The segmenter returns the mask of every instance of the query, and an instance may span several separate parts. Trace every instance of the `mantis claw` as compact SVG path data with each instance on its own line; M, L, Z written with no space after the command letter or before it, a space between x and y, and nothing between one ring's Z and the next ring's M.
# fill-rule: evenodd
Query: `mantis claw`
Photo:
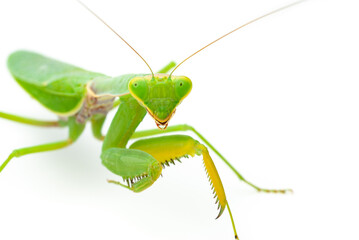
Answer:
M156 138L139 140L131 145L129 149L136 149L141 150L150 154L161 164L163 168L170 166L170 164L175 164L173 160L177 160L181 163L180 158L189 158L189 156L202 155L203 157L203 161L206 173L213 191L214 197L216 200L215 204L218 204L218 208L219 212L217 218L221 216L227 204L226 198L222 184L215 166L210 156L206 147L197 141L192 138L188 136L180 135L171 135L173 136L168 136Z
M106 150L101 154L102 162L110 171L118 175L122 176L123 180L127 183L127 186L114 181L110 181L110 183L115 183L119 185L124 186L129 189L135 192L140 192L151 186L158 178L162 172L162 168L159 162L155 159L149 154L145 152L139 150L129 149L115 148L111 148Z
M234 222L225 194L222 183L216 168L210 156L207 148L202 144L195 140L191 137L183 135L171 135L161 137L145 139L140 140L134 143L130 146L130 150L140 150L149 154L154 157L163 168L166 166L170 166L170 163L174 165L174 160L182 161L178 160L183 157L188 158L189 156L202 155L204 167L212 189L214 194L215 202L218 206L219 213L216 219L220 217L226 208L228 209L236 239L238 239Z

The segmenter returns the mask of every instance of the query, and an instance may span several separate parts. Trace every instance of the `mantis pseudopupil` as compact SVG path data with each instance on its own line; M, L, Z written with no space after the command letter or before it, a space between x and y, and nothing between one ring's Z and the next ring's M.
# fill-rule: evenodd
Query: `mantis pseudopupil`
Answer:
M162 128L166 128L168 123L168 119L166 118L162 118L158 116L156 116L156 112L149 112L149 114L155 118L156 122L157 125ZM218 40L219 40L223 37L217 39L217 40L213 42L191 55L183 61L179 63L175 69L170 73L169 78L171 78L173 71L177 69L180 66L188 59L200 51ZM20 156L23 153L19 153L20 151L18 152L14 152L13 156L11 154L8 159L7 161L6 159L5 165L2 165L1 170L2 170L13 157L16 157ZM247 25L264 17L279 11L280 10L284 9L285 8L281 8L273 12L271 12L262 16L251 21L246 24ZM206 154L206 148L205 150L201 144L200 146L196 146L196 151L198 151L202 154ZM181 87L187 83L188 84L187 80L183 78L179 84ZM25 153L26 154L30 153L34 153L33 149L26 149ZM133 86L136 87L142 83L140 83L134 82ZM143 191L142 186L134 190L138 191L136 190ZM129 185L129 187L133 187L132 179ZM9 120L9 116L4 115L1 117L8 118ZM33 55L26 53L25 53L28 56L34 57ZM147 174L146 173L143 177L141 174L141 177L147 178ZM152 77L154 77L154 72L150 69L152 73ZM107 155L105 154L103 158L107 159ZM47 150L53 150L52 146ZM108 155L113 155L112 152L109 152ZM224 210L224 206L226 206L226 204L225 204L221 206ZM232 32L229 32L229 33L223 36L224 37ZM146 65L150 68L147 63L146 61ZM19 79L23 76L18 76ZM112 149L105 149L106 151ZM209 171L209 175L211 175L210 171L207 169ZM138 93L138 99L140 95ZM229 209L229 207L227 204L227 208ZM31 152L26 152L27 151L33 151ZM64 142L63 144L68 144ZM223 212L221 211L219 215ZM59 146L55 146L56 148ZM220 199L220 203L221 205L221 201ZM286 8L289 6L284 7ZM236 31L237 29L233 30ZM24 53L21 53L21 54L25 54ZM208 142L207 145L209 145ZM293 5L292 3L291 6ZM173 78L175 77L174 75ZM21 81L23 80L18 80ZM182 94L185 95L187 94ZM19 156L18 153L20 154Z

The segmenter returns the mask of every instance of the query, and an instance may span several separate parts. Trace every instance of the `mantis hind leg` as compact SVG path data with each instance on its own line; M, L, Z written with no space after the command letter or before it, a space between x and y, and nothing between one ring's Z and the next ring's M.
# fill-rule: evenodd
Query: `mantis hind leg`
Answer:
M102 129L104 122L106 118L106 115L100 114L94 114L96 115L92 116L91 121L92 132L95 138L102 141L105 137L102 133Z
M84 124L80 124L76 123L76 121L74 117L70 117L68 121L69 129L69 137L67 140L51 143L34 146L22 148L17 149L12 151L12 152L0 167L0 173L14 157L19 157L30 154L34 153L50 151L60 149L70 145L71 144L80 136L85 126Z
M0 172L3 170L10 161L12 159L15 157L20 157L28 154L42 152L54 150L66 147L72 143L72 141L71 139L67 139L69 140L62 141L46 144L35 146L23 148L21 148L14 150L0 167Z
M35 126L46 127L62 127L66 125L67 124L63 121L46 121L38 120L20 116L15 115L2 112L0 112L0 118L2 118L13 121L21 123Z
M191 131L197 135L206 145L220 157L231 170L235 173L238 178L247 184L255 189L259 192L272 193L283 193L292 192L292 189L268 189L259 187L251 182L250 182L243 177L233 166L222 154L220 154L218 150L206 139L197 131L191 126L184 124L182 125L177 125L168 127L166 130L161 130L157 129L140 131L133 134L132 138L136 138L156 135L170 132L185 131Z

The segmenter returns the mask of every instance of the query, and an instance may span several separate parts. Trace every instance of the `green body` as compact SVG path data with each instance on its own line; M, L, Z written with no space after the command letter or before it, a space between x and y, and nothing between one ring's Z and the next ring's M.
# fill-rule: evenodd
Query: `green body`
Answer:
M192 83L190 79L184 76L172 76L173 71L191 57L226 36L258 20L295 5L303 1L300 0L258 17L235 29L203 47L188 57L178 65L172 62L156 73L148 75L144 74L128 74L115 77L111 77L98 73L92 72L27 51L19 51L10 55L8 61L8 67L15 80L36 100L59 117L59 121L43 121L1 112L0 117L6 119L21 123L44 127L68 127L69 133L67 140L34 146L16 149L12 152L0 167L0 173L14 157L19 157L29 154L54 150L63 148L75 142L82 133L87 122L91 122L93 134L97 139L103 141L101 159L104 166L113 173L121 177L125 184L115 180L107 181L126 188L135 192L140 192L151 186L159 177L165 167L184 157L201 155L219 210L218 218L227 207L229 213L235 237L238 238L232 215L228 203L221 180L207 148L209 148L236 174L238 178L259 191L274 193L284 193L292 190L288 189L277 190L260 188L248 181L194 128L185 124L168 127L169 121L175 112L176 108L191 91ZM135 131L147 113L151 114L158 128L144 131ZM116 108L117 111L106 134L102 135L102 127L109 111ZM146 64L150 68L146 61L118 34L105 22L82 2L78 0L80 3L128 45ZM180 131L192 131L203 143L185 135L172 135L153 137L164 133L170 133ZM131 144L127 147L129 139L144 138ZM166 74L174 67L170 75Z
M25 51L17 51L9 56L8 61L8 67L15 80L35 99L48 109L60 116L73 116L79 111L83 104L87 92L86 85L91 81L98 85L98 95L106 94L119 95L128 94L128 82L136 76L140 76L140 74L130 74L112 78L99 73L87 71L78 67L55 60L45 57L36 53Z
M235 233L237 235L222 183L216 168L210 156L206 145L220 157L234 172L239 178L259 191L284 193L288 190L272 190L260 188L244 179L240 173L199 133L193 127L186 125L180 125L167 127L169 121L178 106L191 90L192 84L189 78L182 76L171 76L166 73L176 65L172 62L154 75L138 74L129 74L116 77L111 77L98 73L92 72L27 51L19 51L12 54L8 60L8 67L15 80L34 98L47 108L59 116L60 121L42 121L0 112L0 118L11 120L27 124L46 127L69 127L69 138L63 141L24 148L14 150L0 167L0 173L12 158L32 153L54 150L68 146L79 138L87 122L91 122L94 136L103 141L101 158L103 164L108 170L122 178L124 183L113 180L108 181L117 184L136 192L140 192L151 186L158 178L165 167L184 157L202 155L205 168L218 204L219 212L218 218L227 206ZM189 136L183 135L174 135L143 139L135 142L128 147L128 141L132 138L148 137L165 133L177 132L178 131L191 131L196 134L203 144ZM135 131L147 112L153 117L159 129L141 131ZM102 135L102 127L108 112L117 107L117 111L106 134Z
M23 51L18 51L9 56L8 63L9 69L14 78L29 94L50 110L59 115L71 116L80 108L85 96L85 85L92 79L103 76L102 74L90 72L74 66L53 60L47 58L35 53Z

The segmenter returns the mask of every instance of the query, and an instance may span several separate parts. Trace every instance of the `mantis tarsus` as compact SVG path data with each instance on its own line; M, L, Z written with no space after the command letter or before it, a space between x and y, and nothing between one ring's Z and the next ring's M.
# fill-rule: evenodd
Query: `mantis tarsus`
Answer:
M167 126L178 105L189 93L192 87L191 80L184 76L177 76L171 75L183 62L212 44L235 31L260 19L298 3L297 2L261 16L233 30L200 49L177 65L172 62L154 74L147 63L122 37L115 32L122 40L138 54L150 69L151 74L128 74L113 78L98 73L90 72L74 66L53 60L35 53L24 51L15 52L9 57L8 64L10 71L18 83L31 95L47 108L60 116L60 121L41 121L0 112L0 117L22 123L27 124L46 127L69 127L69 138L63 141L14 150L0 167L0 173L14 157L18 157L32 153L61 149L75 142L82 132L87 121L91 122L94 136L103 142L101 158L104 165L112 172L122 177L125 183L114 180L108 181L136 192L143 191L154 183L161 174L163 167L183 157L198 155L202 155L207 173L217 199L220 217L227 206L231 219L235 237L238 238L234 223L220 178L208 151L207 147L219 156L233 171L240 179L259 191L285 193L288 189L279 190L263 189L247 181L193 126L185 125ZM135 131L137 127L147 112L153 117L159 129L140 131ZM118 107L117 112L106 135L102 135L102 127L108 112ZM158 137L151 136L177 131L190 131L199 137L199 141L185 135L174 135ZM127 144L130 138L135 138L152 137L147 139L138 140L126 149ZM92 11L83 5L109 28L114 31Z

